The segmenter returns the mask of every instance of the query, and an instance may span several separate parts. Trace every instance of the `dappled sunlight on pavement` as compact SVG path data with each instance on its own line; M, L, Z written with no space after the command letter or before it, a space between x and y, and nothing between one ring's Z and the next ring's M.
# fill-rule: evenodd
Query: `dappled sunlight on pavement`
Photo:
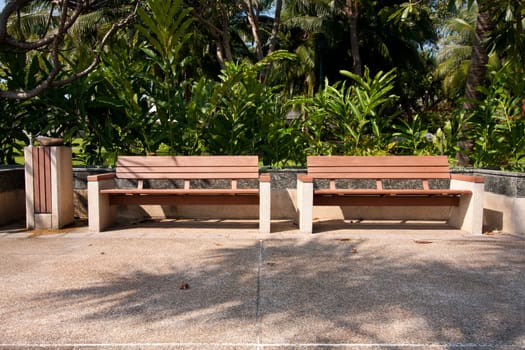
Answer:
M292 222L280 222L281 233L260 236L252 223L204 222L152 222L90 235L83 227L72 227L69 231L43 234L20 231L0 234L0 279L3 289L0 298L0 348L48 347L83 348L286 349L320 348L325 349L494 348L525 349L525 240L511 235L471 236L456 230L366 228L329 230L326 225L320 233L307 236L299 234Z

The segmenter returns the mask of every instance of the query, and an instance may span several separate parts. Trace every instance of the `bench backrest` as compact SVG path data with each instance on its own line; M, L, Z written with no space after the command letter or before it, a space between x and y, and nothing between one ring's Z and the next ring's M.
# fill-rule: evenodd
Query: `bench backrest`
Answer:
M137 179L139 180L150 179L257 179L259 175L258 156L120 156L117 161L117 166L116 173L118 178L127 179Z
M445 156L309 156L307 159L307 165L308 175L312 178L337 179L446 179L450 178L450 171L448 163L448 158Z

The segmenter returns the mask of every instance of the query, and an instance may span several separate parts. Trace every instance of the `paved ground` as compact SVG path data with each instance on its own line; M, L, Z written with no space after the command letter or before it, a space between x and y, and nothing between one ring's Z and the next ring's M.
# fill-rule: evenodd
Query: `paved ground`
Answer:
M256 225L221 222L150 222L119 230L90 235L85 227L53 231L0 230L0 349L261 349L525 349L525 239L509 235L473 236L442 228L361 226L338 230L327 224L321 233L302 237L290 223L277 224L280 234L257 235Z

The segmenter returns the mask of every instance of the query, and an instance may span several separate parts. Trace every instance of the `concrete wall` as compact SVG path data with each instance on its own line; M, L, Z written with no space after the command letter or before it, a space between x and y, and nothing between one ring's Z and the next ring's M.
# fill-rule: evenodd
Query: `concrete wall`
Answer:
M0 167L0 225L8 224L17 221L21 221L25 219L25 197L24 174L24 169L21 167Z
M525 173L506 172L489 170L476 170L471 172L477 175L482 175L485 179L484 214L484 225L488 231L496 230L525 236Z

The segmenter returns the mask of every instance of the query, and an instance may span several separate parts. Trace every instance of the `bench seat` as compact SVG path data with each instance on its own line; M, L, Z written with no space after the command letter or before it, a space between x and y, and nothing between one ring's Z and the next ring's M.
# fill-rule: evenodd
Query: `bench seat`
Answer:
M314 206L371 206L408 206L447 206L456 208L448 220L451 225L473 233L482 233L483 177L457 174L451 174L446 156L312 156L307 158L307 174L299 174L297 192L298 200L298 210L300 231L304 233L312 233L312 214ZM337 187L337 180L365 180L375 184L375 188L354 189ZM409 180L421 184L416 188L391 189L386 187L386 180ZM429 179L449 180L450 188L430 188ZM329 182L328 188L315 188L314 182L321 179Z
M385 190L363 189L338 189L334 190L326 189L321 189L319 190L314 190L314 195L337 195L368 196L455 196L453 197L472 193L468 190L463 190L431 189L427 190L409 189L395 189Z
M88 177L88 190L89 222L90 231L101 231L110 225L116 216L115 205L259 205L259 232L264 233L270 233L270 174L259 174L258 156L154 156L148 157L134 156L118 157L116 173L93 175ZM144 180L183 180L183 188L144 188ZM230 185L223 188L192 188L191 183L196 180L220 180ZM120 188L116 186L116 179L136 180L138 187L130 188ZM257 180L258 188L238 188L238 180Z
M191 190L183 189L145 189L123 188L117 189L109 189L101 190L100 193L107 194L116 194L139 195L177 195L181 196L188 195L228 195L232 196L241 195L253 195L258 196L260 190L256 189L238 189L234 190L228 189L189 189Z

